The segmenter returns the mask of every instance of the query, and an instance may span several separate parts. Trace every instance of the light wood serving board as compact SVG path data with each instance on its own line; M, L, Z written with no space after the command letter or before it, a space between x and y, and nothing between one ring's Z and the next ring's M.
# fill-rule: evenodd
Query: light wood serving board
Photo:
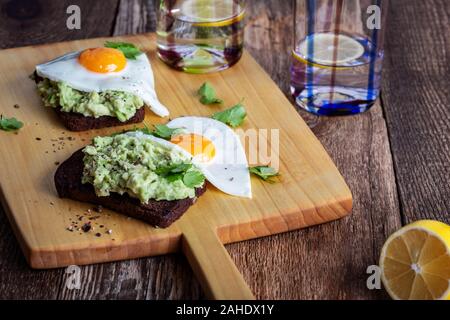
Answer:
M103 45L105 38L10 49L0 51L0 113L7 117L16 117L26 124L17 134L0 131L0 186L2 203L31 268L54 268L75 264L79 265L165 254L182 250L211 298L254 298L226 251L223 244L276 234L338 219L348 214L352 206L351 192L323 147L276 85L247 52L238 64L226 71L205 75L192 75L172 70L158 59L155 52L155 38L153 34L119 37L114 40L133 42L148 53L155 75L157 93L162 103L169 107L172 118L184 115L209 116L216 111L233 105L244 98L248 116L242 128L279 129L280 182L271 184L252 177L253 200L229 196L211 187L183 217L167 229L157 229L137 220L106 210L99 214L93 211L89 215L87 211L92 205L58 198L54 185L53 178L58 162L62 162L78 149L89 143L92 136L109 134L125 128L105 129L82 133L71 133L62 126L52 109L43 107L35 89L35 84L28 77L34 70L35 65L49 60L70 51ZM199 103L195 92L205 80L211 82L225 102L224 107L204 106ZM91 217L95 229L85 233L76 230L72 232L65 229L75 220L80 225ZM145 120L146 125L166 122L148 111Z

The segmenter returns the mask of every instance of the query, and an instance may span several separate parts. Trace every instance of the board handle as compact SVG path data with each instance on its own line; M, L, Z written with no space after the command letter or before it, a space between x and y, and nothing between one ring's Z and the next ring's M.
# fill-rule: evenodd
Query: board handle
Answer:
M203 221L196 222L195 224L187 220L182 223L183 236L182 243L182 249L190 264L194 272L201 284L208 298L218 300L254 300L255 298L218 236L216 232L208 225Z

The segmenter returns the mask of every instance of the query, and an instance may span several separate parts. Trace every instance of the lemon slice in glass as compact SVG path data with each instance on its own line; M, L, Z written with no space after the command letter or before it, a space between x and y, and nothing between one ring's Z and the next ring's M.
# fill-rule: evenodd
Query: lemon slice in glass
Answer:
M207 51L200 48L198 48L191 54L185 57L184 58L184 66L187 67L191 67L195 66L199 67L204 66L210 66L214 64L214 58L212 54L211 54Z
M226 26L239 21L244 17L244 10L232 0L185 0L180 7L180 19L193 23L196 26L215 27Z
M356 40L344 34L324 33L315 33L301 42L298 48L298 51L305 60L321 65L330 66L332 65L337 66L345 66L349 63L358 59L364 55L364 47ZM312 46L312 54L310 57L310 46Z
M437 221L426 220L422 220L403 227L388 238L382 249L380 260L380 266L382 270L382 279L384 286L391 297L397 300L450 300L450 226Z

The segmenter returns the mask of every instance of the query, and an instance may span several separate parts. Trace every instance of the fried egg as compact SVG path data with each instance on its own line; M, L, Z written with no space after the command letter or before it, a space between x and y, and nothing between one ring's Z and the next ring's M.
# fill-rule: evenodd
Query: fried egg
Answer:
M248 169L248 164L244 149L238 136L226 125L214 119L198 117L181 117L171 121L166 125L172 128L181 128L180 133L173 136L170 141L147 135L139 131L135 131L127 133L134 136L151 140L177 152L181 152L184 155L192 159L192 163L201 171L207 180L219 190L230 195L248 198L252 198L250 176Z
M238 136L228 126L221 122L213 119L200 117L180 117L169 122L167 126L171 128L182 128L181 134L178 134L171 138L170 142L187 151L193 158L193 162L202 172L208 181L218 189L225 193L236 196L252 198L250 176L248 169L248 164L244 149Z
M93 48L82 51L69 53L46 63L42 64L36 66L36 72L40 77L47 78L53 81L64 82L76 90L87 92L99 92L108 90L121 91L131 93L141 98L148 107L156 114L162 117L168 116L169 112L167 108L158 101L154 85L154 78L151 66L146 54L141 54L137 56L135 60L127 59L123 53L119 50L111 48Z

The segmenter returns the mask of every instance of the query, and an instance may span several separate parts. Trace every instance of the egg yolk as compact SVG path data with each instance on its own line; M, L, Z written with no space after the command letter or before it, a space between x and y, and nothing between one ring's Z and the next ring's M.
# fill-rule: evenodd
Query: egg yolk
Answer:
M175 144L182 148L191 154L198 159L203 162L207 162L213 159L215 155L215 148L213 143L208 139L202 136L194 134L183 134L181 135L177 135L173 137L170 141Z
M101 73L117 72L123 69L127 62L125 57L123 53L119 50L111 48L94 48L85 50L80 54L79 59L79 63L89 70L94 72Z

